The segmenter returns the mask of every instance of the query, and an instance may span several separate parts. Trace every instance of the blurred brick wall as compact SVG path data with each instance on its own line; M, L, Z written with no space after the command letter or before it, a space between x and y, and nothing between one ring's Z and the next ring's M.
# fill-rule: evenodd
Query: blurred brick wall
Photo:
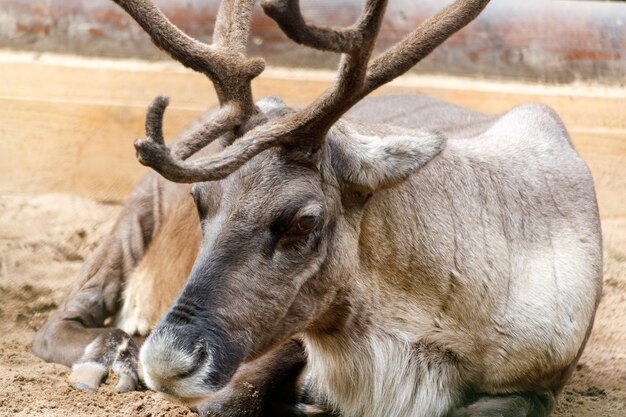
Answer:
M419 72L563 82L571 82L579 79L622 84L626 83L626 3L585 1L527 0L493 0L483 14L475 22L448 41L414 69ZM139 27L111 0L1 0L0 5L0 48L76 53L88 55L163 58ZM319 52L297 46L284 37L273 22L257 6L251 41L251 53L264 56L270 64L306 67L334 67L337 60L333 54ZM378 47L383 48L399 40L406 33L449 1L439 0L391 0ZM218 0L156 0L158 4L169 18L192 36L209 41L218 4ZM355 20L363 0L302 0L304 15L312 22L332 26L345 25Z

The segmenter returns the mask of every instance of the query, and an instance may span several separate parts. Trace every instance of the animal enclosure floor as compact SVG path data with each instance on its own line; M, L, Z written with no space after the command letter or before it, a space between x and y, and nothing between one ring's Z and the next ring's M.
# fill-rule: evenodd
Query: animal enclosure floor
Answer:
M95 393L79 391L68 386L68 369L63 366L45 363L32 354L30 344L34 333L50 312L59 304L70 287L86 255L92 251L99 240L110 228L121 207L65 194L41 194L37 195L0 195L0 416L47 416L51 417L98 416L195 416L186 408L172 404L150 391L116 394L110 385L103 386ZM605 244L604 292L592 336L576 372L560 400L556 416L587 417L626 417L626 298L626 219L603 220Z

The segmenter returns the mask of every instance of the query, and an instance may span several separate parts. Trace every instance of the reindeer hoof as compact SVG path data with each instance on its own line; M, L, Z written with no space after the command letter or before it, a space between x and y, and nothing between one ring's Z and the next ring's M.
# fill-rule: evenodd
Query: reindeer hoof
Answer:
M126 392L135 391L138 387L138 380L134 377L130 375L126 374L121 374L118 382L116 385L116 391L121 393Z
M99 363L85 362L76 364L72 367L72 371L69 378L69 382L78 389L88 391L95 391L108 374L108 369Z
M131 337L120 329L111 329L99 336L85 348L83 355L79 361L73 365L69 380L70 384L80 390L95 391L103 381L104 382L111 371L118 379L115 389L119 392L126 392L135 390L141 387L137 370L138 358L138 350Z

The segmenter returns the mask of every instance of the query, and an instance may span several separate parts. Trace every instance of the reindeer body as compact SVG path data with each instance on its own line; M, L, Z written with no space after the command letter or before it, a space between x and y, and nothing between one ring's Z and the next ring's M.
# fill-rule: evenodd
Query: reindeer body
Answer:
M202 404L199 411L232 416L300 415L291 405L273 401L288 386L288 404L296 401L293 386L307 359L300 385L311 399L348 417L547 416L585 346L601 291L601 235L592 177L574 150L561 121L548 107L524 104L500 116L485 115L425 97L393 96L358 102L370 92L404 72L480 13L489 0L457 0L369 63L387 1L367 0L358 22L346 29L325 29L305 24L296 1L264 0L262 6L290 38L311 47L343 53L337 81L309 106L297 111L272 97L253 104L250 83L263 69L263 61L244 56L254 0L227 0L220 5L212 46L189 38L163 16L151 0L115 0L149 33L155 43L185 65L208 76L215 85L221 108L204 116L169 148L163 140L162 118L169 99L157 96L148 109L145 140L135 141L138 159L173 182L195 184L175 186L150 174L135 191L114 230L85 267L74 291L38 334L33 347L45 359L73 365L72 384L95 390L110 368L121 375L118 390L134 389L139 382L138 359L142 364L144 384L190 404ZM149 335L140 352L129 335ZM216 154L206 146L218 138L222 148ZM117 329L104 328L105 320L113 316ZM58 340L72 340L71 349L63 349Z
M444 414L469 388L473 391L494 394L540 390L559 392L584 346L601 292L602 261L600 227L591 175L571 145L561 122L551 110L541 105L523 105L486 122L484 115L478 117L480 128L470 122L465 126L435 126L449 137L445 151L399 186L373 195L358 223L359 233L332 252L336 257L329 267L329 274L338 274L352 306L344 328L331 334L308 332L304 335L313 383L346 415L432 416ZM432 116L425 109L405 125L415 127ZM360 106L369 117L385 108L374 104L369 111L365 102ZM391 105L393 98L381 98L381 104ZM405 106L395 108L412 108L404 97Z
M358 122L342 121L330 134L353 136L365 120L417 128L424 125L449 137L444 151L400 185L373 195L358 223L358 234L347 224L341 247L332 249L326 273L343 284L345 322L332 324L338 329L313 329L302 334L308 356L306 385L347 416L435 416L458 404L468 390L492 394L541 390L558 392L579 356L589 331L601 288L601 247L598 216L590 173L573 149L560 120L547 106L522 105L498 117L481 114L427 97L413 96L384 96L364 101L348 115ZM195 208L185 193L179 193L181 203L164 218L162 227L128 285L118 324L125 332L145 335L156 324L183 285L197 251L199 238Z

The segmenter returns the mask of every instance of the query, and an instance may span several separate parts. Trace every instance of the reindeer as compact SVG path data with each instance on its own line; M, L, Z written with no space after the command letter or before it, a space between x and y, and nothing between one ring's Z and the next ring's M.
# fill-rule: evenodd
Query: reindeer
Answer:
M299 395L342 416L547 416L577 363L589 335L601 293L602 261L600 225L592 177L574 148L560 119L550 108L535 104L522 105L496 117L421 96L386 96L362 101L370 92L402 74L482 12L489 0L456 0L378 57L370 60L386 7L386 0L366 0L360 19L349 28L329 29L306 24L296 0L262 0L263 9L291 39L306 46L342 54L336 82L304 109L290 108L275 97L253 102L250 83L265 68L262 60L245 56L254 0L224 0L220 6L211 46L188 37L169 21L150 0L115 0L151 37L154 43L182 64L206 75L214 84L221 107L203 116L168 147L163 140L162 119L169 100L158 96L148 108L145 140L135 141L138 160L162 175L150 174L138 185L114 229L86 264L74 290L35 337L34 350L42 358L72 366L71 382L82 389L96 389L110 369L119 375L118 390L127 391L140 386L139 363L144 384L201 410L228 416L303 415L293 404ZM139 352L133 336L148 336Z

